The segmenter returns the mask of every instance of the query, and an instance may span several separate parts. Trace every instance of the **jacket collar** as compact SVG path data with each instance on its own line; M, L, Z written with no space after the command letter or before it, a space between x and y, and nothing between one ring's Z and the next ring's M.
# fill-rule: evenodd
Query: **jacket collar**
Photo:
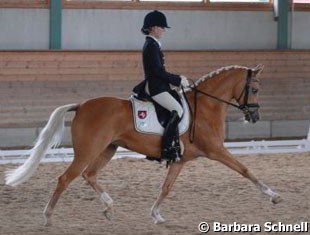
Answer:
M161 48L162 45L161 44L159 40L153 36L151 35L147 35L146 38L150 38L154 40L159 46Z

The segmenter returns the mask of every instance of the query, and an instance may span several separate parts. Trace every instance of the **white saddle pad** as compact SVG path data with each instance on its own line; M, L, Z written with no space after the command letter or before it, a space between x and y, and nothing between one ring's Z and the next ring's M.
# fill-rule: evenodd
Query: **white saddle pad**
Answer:
M132 103L134 120L135 127L138 132L143 133L152 134L163 135L164 129L160 124L158 121L155 109L153 103L139 100L131 96L130 99ZM189 109L186 101L184 97L182 95L181 99L184 112L182 119L179 124L179 131L180 135L184 134L187 130L189 126Z

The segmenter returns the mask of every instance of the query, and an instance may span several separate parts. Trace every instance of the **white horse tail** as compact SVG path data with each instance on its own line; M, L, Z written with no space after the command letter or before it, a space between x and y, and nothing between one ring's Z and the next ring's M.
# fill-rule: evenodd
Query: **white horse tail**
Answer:
M54 110L49 119L48 122L41 132L34 146L30 151L30 155L23 165L22 165L16 169L7 171L5 177L6 184L12 186L16 186L26 181L33 175L39 164L41 160L45 155L48 150L59 145L61 142L64 130L65 114L70 111L76 111L79 105L77 104L69 104L67 105L61 106Z

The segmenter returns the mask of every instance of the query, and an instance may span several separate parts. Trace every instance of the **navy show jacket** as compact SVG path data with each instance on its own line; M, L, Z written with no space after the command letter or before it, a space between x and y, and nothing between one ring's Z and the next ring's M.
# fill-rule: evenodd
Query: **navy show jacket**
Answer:
M145 87L145 83L147 80L150 96L153 96L166 91L171 92L170 84L176 86L180 86L181 82L181 76L167 72L165 68L164 56L162 51L158 43L151 37L147 36L143 48L143 65L145 77L145 80L136 87L135 86L134 91L138 87L143 88Z

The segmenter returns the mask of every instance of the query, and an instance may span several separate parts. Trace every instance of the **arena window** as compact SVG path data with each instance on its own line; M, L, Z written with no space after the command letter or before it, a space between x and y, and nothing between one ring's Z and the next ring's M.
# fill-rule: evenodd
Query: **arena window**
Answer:
M0 8L47 8L48 6L48 0L0 0Z
M294 3L303 3L310 4L310 0L293 0Z
M293 0L293 4L294 2L293 7L294 11L309 11L310 9L310 0Z
M256 11L269 11L273 10L273 4L275 0L61 0L63 4L63 8L92 9L151 9L174 10L226 10L230 11L233 10ZM51 0L0 0L0 8L48 8ZM293 6L295 11L310 11L310 0L293 0Z
M205 2L202 0L140 0L140 2Z
M258 3L268 3L271 1L267 0L209 0L209 2L247 2L251 3L249 2Z
M231 11L229 10L260 11L271 11L273 6L271 0L263 0L258 1L258 0L251 1L247 0L246 3L244 0L234 1L221 1L199 0L112 0L73 0L64 0L64 8L94 9L98 8L105 9L139 9L143 10L145 9L174 10L224 10Z

